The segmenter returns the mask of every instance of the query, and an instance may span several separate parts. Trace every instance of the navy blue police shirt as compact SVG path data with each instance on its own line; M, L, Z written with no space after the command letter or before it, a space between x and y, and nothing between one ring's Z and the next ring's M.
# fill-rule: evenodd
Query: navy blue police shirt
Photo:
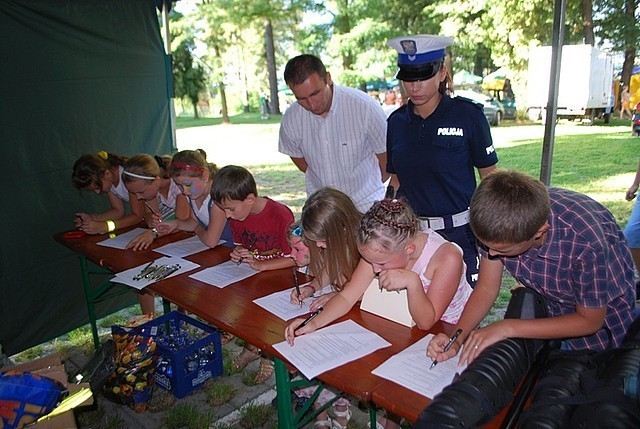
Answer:
M445 94L434 112L425 119L413 112L413 104L410 102L392 113L388 119L387 136L387 172L397 175L400 185L398 195L406 198L419 216L441 216L452 215L466 210L469 206L471 198L476 188L475 168L484 168L492 166L499 161L493 146L489 125L483 113L481 105L462 97L451 98Z

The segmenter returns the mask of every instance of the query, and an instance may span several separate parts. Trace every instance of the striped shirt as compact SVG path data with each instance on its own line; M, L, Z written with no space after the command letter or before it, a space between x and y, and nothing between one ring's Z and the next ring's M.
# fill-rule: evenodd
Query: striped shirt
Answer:
M522 284L535 290L545 297L551 318L576 312L576 303L586 308L598 308L607 307L603 328L589 336L566 339L565 343L571 349L585 349L598 350L619 346L636 313L634 272L633 261L622 232L611 213L602 205L585 195L561 188L549 188L551 204L550 227L545 243L539 247L535 247L516 257L500 257L507 270ZM612 333L612 342L610 346L608 330Z
M357 208L362 212L366 212L374 202L384 197L384 191L379 164L376 154L386 153L386 116L379 104L369 95L356 89L334 85L332 104L326 117L322 117L306 110L298 102L294 102L286 111L281 122L279 137L279 151L294 158L304 158L308 166L305 176L307 196L319 189L326 186L338 189L350 196Z

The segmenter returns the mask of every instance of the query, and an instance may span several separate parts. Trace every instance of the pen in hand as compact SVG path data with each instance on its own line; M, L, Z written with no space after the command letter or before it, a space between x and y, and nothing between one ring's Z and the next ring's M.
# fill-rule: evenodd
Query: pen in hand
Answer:
M294 333L299 329L300 329L305 326L313 319L319 314L323 311L323 307L319 307L319 308L308 316L299 326L294 329Z
M456 331L450 339L446 346L444 348L443 352L447 352L452 346L455 342L463 330L461 329L457 329ZM430 370L436 366L438 362L434 359L429 369L431 369Z
M254 237L253 241L252 241L247 249L249 251L251 251L253 247L256 242L257 237ZM243 259L241 256L240 259L236 262L236 266L238 266L242 263Z
M302 295L301 296L301 291L299 285L298 279L296 273L296 268L292 266L292 273L293 275L295 288L300 306L301 308L303 305L303 299L301 299Z

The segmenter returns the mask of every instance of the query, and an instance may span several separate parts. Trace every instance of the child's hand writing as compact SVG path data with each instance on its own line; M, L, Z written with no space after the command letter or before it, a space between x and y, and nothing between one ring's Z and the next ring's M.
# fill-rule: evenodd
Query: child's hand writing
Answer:
M299 328L298 327L304 323L305 319L301 318L297 318L288 325L285 330L285 339L290 346L294 346L294 339L296 335L301 335L315 331L317 329L314 322L312 320L304 326Z
M254 259L253 254L248 250L241 246L236 246L230 255L232 261L238 263L238 262L247 261Z
M290 301L292 304L299 305L302 300L303 303L306 298L310 298L314 294L314 290L311 286L307 285L306 286L302 285L300 289L301 296L299 298L295 288L291 290Z
M170 220L168 221L159 223L156 227L157 231L158 229L159 234L166 235L171 233L177 229L177 222L174 220Z
M453 344L449 350L445 352L444 350L447 345L450 341L449 337L443 333L439 333L433 338L432 338L427 347L426 354L432 361L438 362L442 362L447 360L453 357L459 352L460 346L457 342L453 343Z

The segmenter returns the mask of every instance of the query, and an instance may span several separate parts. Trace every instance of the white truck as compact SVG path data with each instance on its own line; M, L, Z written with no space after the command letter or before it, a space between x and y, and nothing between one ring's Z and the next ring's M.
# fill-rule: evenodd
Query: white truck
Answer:
M562 51L561 66L558 95L557 112L558 119L562 118L577 119L589 119L592 123L597 118L602 116L607 124L614 104L613 87L613 62L610 54L589 45L564 45ZM526 108L529 118L533 120L545 120L549 88L551 61L551 46L546 46L531 48L529 57Z

